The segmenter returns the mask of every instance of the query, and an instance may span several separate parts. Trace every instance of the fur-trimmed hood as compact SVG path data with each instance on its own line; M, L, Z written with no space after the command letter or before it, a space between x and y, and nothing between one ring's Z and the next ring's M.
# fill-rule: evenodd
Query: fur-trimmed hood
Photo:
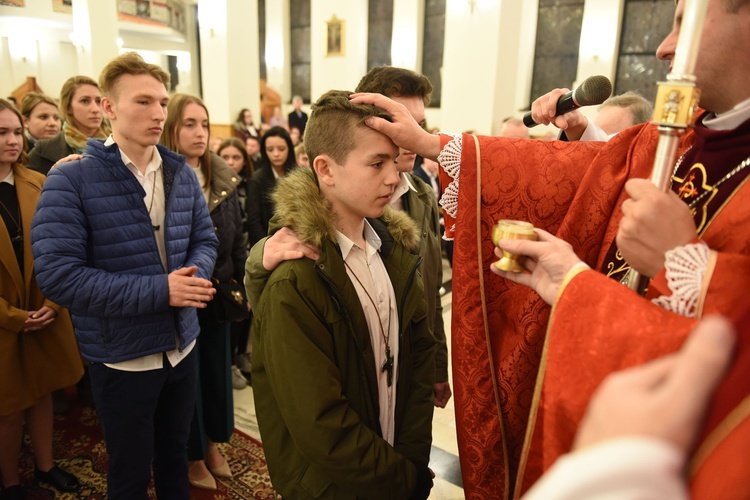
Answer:
M336 241L335 214L330 203L321 195L311 170L299 166L280 180L272 196L276 209L276 215L273 222L278 223L278 227L290 227L302 241L320 248L325 238ZM379 218L387 227L392 238L411 252L415 252L419 245L419 230L411 218L406 214L387 206L384 214Z

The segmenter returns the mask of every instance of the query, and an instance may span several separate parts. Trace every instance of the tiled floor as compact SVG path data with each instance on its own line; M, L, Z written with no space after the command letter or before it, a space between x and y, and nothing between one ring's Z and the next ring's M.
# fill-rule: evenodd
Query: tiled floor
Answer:
M430 466L436 474L435 483L430 496L430 500L458 500L464 498L461 481L456 438L456 427L453 402L453 397L444 410L436 407L433 420L433 446L431 456ZM252 386L246 389L234 391L235 417L235 424L237 428L260 440L252 393ZM450 346L451 302L452 294L449 292L443 296L443 308L448 346ZM444 265L444 281L449 282L451 276L449 267Z

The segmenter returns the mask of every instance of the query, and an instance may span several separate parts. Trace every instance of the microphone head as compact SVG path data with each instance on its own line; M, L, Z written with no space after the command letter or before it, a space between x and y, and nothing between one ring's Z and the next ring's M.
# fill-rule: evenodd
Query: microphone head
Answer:
M607 77L601 75L597 75L585 79L574 91L574 99L577 104L581 106L596 105L603 103L612 94L612 85L610 81Z

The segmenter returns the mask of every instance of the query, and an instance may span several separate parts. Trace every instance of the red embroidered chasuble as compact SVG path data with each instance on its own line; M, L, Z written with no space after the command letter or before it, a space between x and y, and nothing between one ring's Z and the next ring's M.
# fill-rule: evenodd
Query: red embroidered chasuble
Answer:
M497 219L523 219L571 243L576 253L595 269L602 268L617 231L626 179L649 177L659 134L652 125L627 129L608 143L563 143L480 137L481 179L476 178L476 152L471 135L463 136L459 197L454 246L452 352L458 439L466 498L502 498L523 492L559 454L568 451L578 420L573 419L559 432L560 421L548 422L546 409L561 404L558 398L547 402L543 391L533 440L523 446L551 309L531 290L504 280L491 273L488 266L495 260L490 234ZM550 338L561 340L547 345L546 373L569 387L573 409L565 410L580 417L591 391L567 382L567 374L593 362L585 356L593 350L569 340L577 331L584 341L594 329L606 340L615 319L625 332L642 327L643 315L669 314L611 280L592 272L598 279L585 299L578 298L576 288L565 289L573 305L565 310L558 308L550 328ZM750 217L744 211L724 210L702 238L714 249L750 254L744 231L734 231L734 237L727 234L728 226L748 227ZM678 348L688 329L685 325L683 334L664 339L645 354L635 350L629 359L622 351L628 344L610 346L619 362L639 363ZM727 280L712 280L708 296L725 297L725 308L706 299L705 310L723 310L732 303L733 290ZM750 191L741 189L726 202L750 212ZM484 280L488 330L485 334L479 268ZM634 313L615 314L625 306L617 302L624 292ZM694 141L694 135L690 132L682 139L681 154ZM481 213L477 216L477 181L481 183ZM566 370L558 376L553 360ZM588 310L598 313L589 321L586 315ZM526 474L519 477L519 465L526 467ZM604 365L603 375L615 368ZM570 350L581 355L577 358L568 356ZM556 387L545 380L544 389ZM548 451L549 438L556 444ZM649 325L660 331L658 322ZM632 342L640 346L637 335Z
M643 300L625 287L618 285L600 273L587 270L574 277L567 285L554 307L541 363L537 399L532 406L530 421L533 433L526 443L522 457L519 492L525 492L559 456L569 451L591 395L608 374L662 356L679 348L697 321L670 312ZM750 481L746 480L750 463L750 383L750 308L744 292L750 285L750 257L727 254L719 255L711 272L713 280L734 286L728 293L710 294L703 312L724 312L735 322L739 333L734 364L714 396L688 466L691 498L710 500L717 498L750 498Z

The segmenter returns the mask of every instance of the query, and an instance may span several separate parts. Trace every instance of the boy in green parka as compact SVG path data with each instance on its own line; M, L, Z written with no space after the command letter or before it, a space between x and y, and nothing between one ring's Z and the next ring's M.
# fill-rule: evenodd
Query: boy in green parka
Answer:
M257 416L273 485L284 498L427 498L433 481L428 465L431 443L436 342L427 325L425 302L417 252L419 234L410 217L387 206L400 179L395 163L399 150L391 140L363 124L368 116L385 116L379 108L350 104L348 92L332 91L323 95L313 107L304 138L312 169L298 169L280 180L275 196L277 229L288 226L302 241L320 249L317 260L305 258L283 262L270 275L255 306L252 376Z

